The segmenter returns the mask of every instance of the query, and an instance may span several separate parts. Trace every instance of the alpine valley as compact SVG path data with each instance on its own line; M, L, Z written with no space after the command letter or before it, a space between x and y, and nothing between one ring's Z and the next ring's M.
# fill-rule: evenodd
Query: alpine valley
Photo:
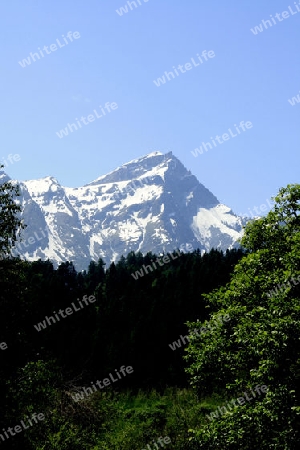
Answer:
M85 270L91 260L97 261L101 257L107 265L132 251L146 253L150 251L158 255L179 248L183 250L199 248L203 252L215 248L224 250L239 246L237 241L242 235L242 231L247 219L235 215L229 207L220 203L216 197L196 179L171 152L164 154L156 151L138 159L129 162L82 187L74 188L62 187L54 177L48 176L42 179L19 182L21 193L20 201L23 207L22 217L27 227L22 232L22 239L14 250L14 254L30 261L38 259L50 259L55 265L68 260L73 262L77 270ZM0 180L9 179L3 171L0 175Z

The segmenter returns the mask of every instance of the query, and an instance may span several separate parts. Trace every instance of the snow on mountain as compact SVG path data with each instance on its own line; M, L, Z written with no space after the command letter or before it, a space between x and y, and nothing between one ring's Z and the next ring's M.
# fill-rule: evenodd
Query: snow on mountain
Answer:
M29 260L50 258L55 264L68 260L73 261L77 270L86 269L90 260L97 260L101 257L108 264L131 251L135 251L159 253L171 251L183 245L189 244L204 251L214 248L225 250L237 246L237 241L241 236L245 220L235 215L227 206L220 204L216 197L193 176L172 153L153 152L143 157L133 160L98 178L85 186L76 188L68 188L61 186L55 178L49 176L41 179L20 182L22 194L23 218L28 227L22 232L23 240L14 252Z

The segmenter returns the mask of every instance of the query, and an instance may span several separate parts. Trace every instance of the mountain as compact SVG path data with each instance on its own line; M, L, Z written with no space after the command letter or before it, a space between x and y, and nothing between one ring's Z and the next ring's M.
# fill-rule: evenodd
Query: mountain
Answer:
M225 249L237 246L237 239L241 237L245 219L235 215L230 208L220 203L216 197L195 178L171 152L165 154L154 152L143 157L129 162L109 173L82 187L74 188L62 187L55 178L49 176L41 179L19 182L22 193L20 200L23 205L22 217L28 226L22 233L23 241L17 245L15 253L28 260L44 259L48 258L54 262L73 261L77 270L86 269L91 259L97 261L100 257L108 264L131 251L152 252L158 254L180 248L185 251L192 248L207 251L212 248Z

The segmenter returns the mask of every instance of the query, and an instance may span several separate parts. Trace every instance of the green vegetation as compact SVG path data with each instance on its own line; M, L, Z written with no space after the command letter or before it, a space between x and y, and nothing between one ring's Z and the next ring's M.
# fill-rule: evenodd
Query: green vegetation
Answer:
M246 390L259 384L269 386L265 395L233 410L203 427L196 429L194 435L199 449L225 448L236 449L299 449L300 437L300 390L300 350L299 346L300 328L300 291L297 279L300 274L300 254L299 250L300 236L300 185L291 185L279 191L274 209L265 217L250 223L241 244L251 252L236 265L231 282L227 286L205 296L210 305L211 319L217 313L229 314L231 319L209 337L204 336L201 340L194 338L187 351L188 371L191 376L191 382L201 397L217 392L225 398L237 397ZM268 293L278 284L288 283L287 288L280 291L275 296ZM192 328L200 325L190 324Z
M150 253L144 256L132 252L106 268L102 260L91 262L87 271L78 274L71 262L65 262L55 269L50 261L26 262L9 256L20 226L13 200L18 191L12 191L8 181L1 197L0 226L3 245L0 278L0 342L7 342L8 349L0 351L1 362L0 369L0 430L12 428L34 413L45 413L45 420L1 442L5 448L31 450L98 450L155 448L153 442L167 435L171 440L165 449L281 449L290 450L299 448L300 413L299 396L300 361L299 348L300 324L299 319L300 277L300 185L290 185L280 190L273 210L266 217L249 223L242 241L243 250L232 250L225 253L215 250L201 256L200 251L186 254L135 281L131 275L156 257ZM77 402L71 396L123 366L133 366L134 373ZM34 326L61 309L65 309L85 295L95 295L97 301L38 332ZM209 414L258 385L267 385L268 391L211 419ZM189 344L172 351L168 345L189 334ZM231 319L216 323L219 317L226 315ZM199 331L208 324L212 327L206 333Z
M15 243L17 239L17 232L18 228L24 228L23 223L19 219L17 215L21 210L20 205L17 205L14 198L20 195L19 187L8 180L4 173L0 179L0 259L6 254L10 253L12 247ZM1 169L5 166L0 163L0 176L1 174Z

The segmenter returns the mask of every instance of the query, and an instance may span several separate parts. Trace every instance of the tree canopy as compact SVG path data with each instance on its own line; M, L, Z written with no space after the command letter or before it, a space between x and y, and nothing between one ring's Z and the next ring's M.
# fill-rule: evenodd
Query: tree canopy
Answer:
M16 203L16 197L20 195L20 189L18 185L13 183L4 173L1 169L5 166L0 163L0 259L10 254L13 247L17 239L18 230L24 228L24 226L18 215L21 210L21 206Z
M248 223L241 243L249 252L236 265L230 283L205 296L211 313L210 322L222 313L230 315L230 321L223 322L213 332L192 336L185 358L189 363L187 371L199 397L219 396L221 406L227 401L241 397L243 392L248 391L260 384L269 387L264 395L226 412L213 420L208 417L207 424L199 430L194 430L195 441L200 449L213 449L217 448L232 449L290 449L299 448L300 440L300 349L299 345L300 335L300 227L300 184L292 184L281 189L276 197L274 208L266 216ZM190 329L199 328L207 323L189 323Z

